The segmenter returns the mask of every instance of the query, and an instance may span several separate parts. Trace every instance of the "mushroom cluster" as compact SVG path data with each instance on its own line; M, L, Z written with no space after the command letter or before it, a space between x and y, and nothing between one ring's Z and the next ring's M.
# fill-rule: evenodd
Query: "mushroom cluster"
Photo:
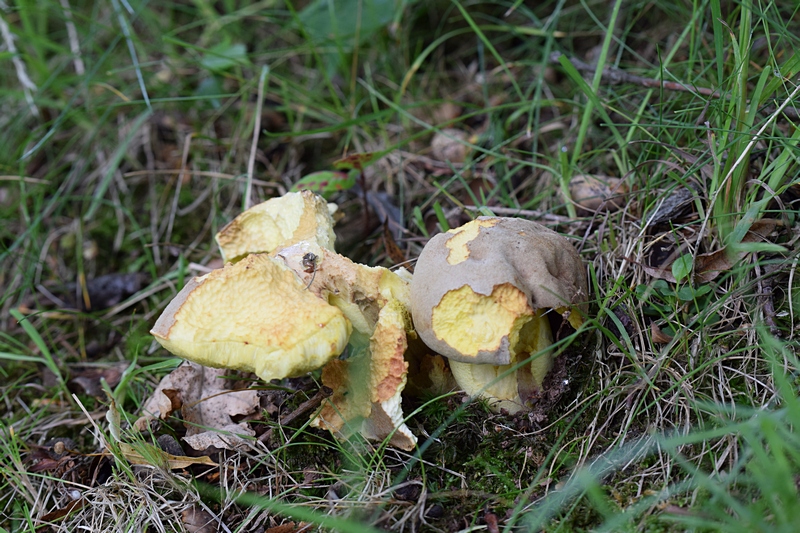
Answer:
M384 268L359 265L334 252L333 222L326 201L307 190L272 199L245 211L219 232L215 238L227 263L225 267L189 281L160 316L150 333L168 350L181 357L204 365L252 372L266 380L296 377L324 366L322 379L335 393L314 420L314 425L345 435L356 429L369 439L384 440L402 449L412 449L417 440L404 424L400 402L408 368L403 358L410 326L408 278ZM344 353L347 359L336 359Z
M164 311L151 333L170 352L203 365L249 371L266 380L294 377L322 368L322 383L335 391L313 418L311 424L343 437L357 430L364 436L410 451L417 441L404 422L400 400L410 374L414 391L443 389L448 374L440 355L448 358L452 377L467 394L486 398L494 410L512 413L529 408L541 391L544 377L552 365L550 321L562 320L577 328L582 323L587 297L586 277L579 255L564 237L534 222L511 218L481 217L461 227L432 237L421 253L413 276L407 271L361 265L335 252L331 207L321 198L306 190L270 200L242 213L215 236L227 265L189 281ZM419 358L419 349L434 351L433 357Z

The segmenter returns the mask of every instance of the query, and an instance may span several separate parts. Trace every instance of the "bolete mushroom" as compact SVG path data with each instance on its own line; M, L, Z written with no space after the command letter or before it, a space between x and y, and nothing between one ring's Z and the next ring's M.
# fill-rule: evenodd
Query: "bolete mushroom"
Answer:
M427 243L419 257L411 284L411 309L415 328L421 339L434 351L448 358L455 380L469 395L485 397L493 409L515 413L526 408L541 390L543 379L551 367L552 357L549 348L553 341L548 315L555 312L577 329L582 322L588 293L585 271L579 255L566 238L540 224L522 219L495 217L480 217L462 226L435 236ZM533 355L531 363L520 366L515 372L510 370Z
M253 372L265 380L299 376L319 368L342 352L348 343L351 327L341 310L308 291L297 275L282 262L264 254L253 254L234 264L229 264L206 275L191 279L166 308L151 331L160 344L174 354L206 366Z
M312 424L344 436L352 426L371 440L389 439L390 444L410 451L417 440L404 424L400 398L407 379L407 364L404 359L408 334L412 333L409 305L409 278L384 268L359 265L333 251L334 235L327 203L307 190L267 201L239 215L216 236L224 258L237 261L189 282L168 306L151 332L164 347L177 355L204 365L252 371L265 380L294 377L323 367L322 382L334 389L333 399L322 407ZM335 359L347 348L343 359Z
M340 309L353 327L350 343L350 352L346 360L333 360L323 368L322 383L334 390L334 396L323 406L311 426L325 428L336 434L348 434L347 428L357 421L359 432L368 439L381 441L388 437L391 445L407 450L413 449L417 439L404 423L401 405L401 394L406 384L408 365L404 358L407 345L407 335L413 334L409 309L410 296L407 270L397 273L382 267L371 267L356 263L340 255L309 242L301 242L276 252L278 256L307 283L309 291ZM309 268L309 260L312 256L313 265Z
M324 248L333 250L335 238L330 210L336 204L329 204L321 197L308 190L297 192L290 192L280 197L276 197L254 206L240 214L217 233L215 237L225 262L238 260L250 253L269 253L301 241L312 241Z

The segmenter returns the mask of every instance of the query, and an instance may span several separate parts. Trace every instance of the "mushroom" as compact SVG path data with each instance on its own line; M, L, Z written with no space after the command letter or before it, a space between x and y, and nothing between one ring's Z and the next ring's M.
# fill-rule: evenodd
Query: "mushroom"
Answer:
M298 192L291 192L279 197L273 198L244 211L217 233L215 237L225 262L238 260L250 253L269 253L301 241L312 241L324 248L333 250L335 238L331 213L336 208L335 204L329 204L321 197L308 190Z
M477 141L477 138L471 138L468 133L458 129L452 128L446 128L436 132L431 142L431 150L434 157L441 161L449 161L453 163L463 163L466 159L471 149L468 143Z
M328 203L308 190L269 200L239 215L216 236L225 260L238 261L190 281L168 306L150 333L170 352L203 365L252 371L266 380L297 376L323 367L322 382L335 390L332 398L320 411L311 424L344 436L352 427L371 440L389 439L390 444L410 451L417 440L404 423L400 397L406 382L408 366L404 359L408 334L413 334L409 308L409 274L357 264L333 251L334 237ZM347 349L343 360L335 359Z
M566 238L539 224L522 219L495 217L480 217L462 226L435 236L427 243L419 257L411 284L411 309L415 328L421 339L434 351L448 358L455 380L469 395L486 398L494 410L515 413L527 408L542 388L543 381L552 364L551 345L553 341L549 320L550 313L555 312L577 329L582 324L588 293L585 271L579 255ZM532 362L519 365L530 357Z
M417 439L404 423L401 405L401 395L407 380L408 363L403 359L408 343L407 335L413 335L410 314L409 273L403 269L396 273L385 268L364 266L310 242L302 242L279 251L277 255L307 283L309 290L340 309L353 327L348 357L344 360L334 360L323 368L322 383L335 391L332 398L326 403L312 422L312 426L324 428L336 434L346 435L354 427L367 439L381 441L388 437L391 445L407 450L413 449ZM313 257L314 265L308 269L309 257Z
M206 366L254 372L265 381L299 376L319 368L342 352L348 343L351 327L341 310L306 290L305 285L294 272L280 261L263 254L252 254L239 262L190 280L166 308L151 331L160 344L174 354Z

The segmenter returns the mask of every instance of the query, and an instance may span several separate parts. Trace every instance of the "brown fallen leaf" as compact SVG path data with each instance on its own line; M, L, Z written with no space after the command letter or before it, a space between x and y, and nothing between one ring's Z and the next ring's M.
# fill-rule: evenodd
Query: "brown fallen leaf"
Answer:
M187 533L216 533L217 529L217 520L209 513L201 508L197 504L182 510L181 518Z
M676 280L671 271L671 265L667 265L666 267L662 268L651 267L643 264L639 264L642 268L647 274L653 278L658 279L662 279L667 281L675 284Z
M122 375L128 365L124 364L115 364L87 365L83 364L73 365L68 365L70 372L70 377L68 381L68 386L73 390L79 390L88 395L98 398L105 398L105 393L102 386L103 379L112 390L119 384Z
M394 265L404 265L409 271L413 273L413 266L411 263L407 263L407 259L406 255L396 242L393 236L388 223L384 223L383 240L386 253L388 257Z
M253 390L230 390L228 387L232 381L224 378L231 370L210 368L192 362L186 361L164 378L142 408L143 417L136 421L136 427L141 430L147 427L149 418L166 419L179 406L187 431L184 440L195 450L202 451L212 446L221 449L234 449L243 443L243 436L253 437L256 433L244 423L235 423L231 417L253 414L259 407L258 392Z
M689 188L683 187L677 187L661 200L659 200L653 208L644 215L644 226L646 227L658 225L680 217L687 211L694 198L693 192Z
M60 287L39 285L38 290L49 301L59 307L77 309L88 311L96 311L112 307L140 291L150 278L145 273L114 273L97 277L86 281L82 284L76 283L70 283Z
M484 516L484 521L487 527L488 533L499 533L499 527L498 518L496 514L492 512L487 512Z
M219 466L207 456L196 457L180 456L170 454L154 446L142 442L137 448L127 443L119 442L118 445L121 452L128 462L135 465L165 466L172 470L183 469L193 465Z
M264 533L304 533L311 530L312 524L303 522L298 523L292 522L288 522L274 527L267 528Z
M694 264L695 281L699 283L707 283L715 279L722 273L730 270L743 258L747 255L746 252L733 252L725 248L696 256ZM761 219L754 222L749 230L742 239L743 243L761 242L767 240L769 236L777 227L782 225L781 220L771 219ZM650 276L657 279L662 279L672 283L676 282L671 270L671 264L666 264L659 268L640 264L644 271Z
M652 342L656 344L666 344L672 341L673 337L663 332L657 324L654 321L651 325L651 334Z
M50 512L42 516L39 520L44 523L49 523L54 522L63 518L74 512L79 510L89 502L83 498L79 498L68 503L63 507Z
M733 268L738 261L745 257L746 253L742 252L736 253L725 248L712 252L698 255L695 262L696 281L706 283L715 279L722 273L728 271ZM742 240L743 243L759 242L767 240L768 236L779 226L783 223L775 219L761 219L754 222L751 227Z

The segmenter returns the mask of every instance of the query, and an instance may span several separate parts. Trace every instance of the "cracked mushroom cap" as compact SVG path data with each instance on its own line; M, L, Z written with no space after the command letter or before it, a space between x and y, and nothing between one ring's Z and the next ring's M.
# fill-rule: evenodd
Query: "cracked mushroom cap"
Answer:
M157 321L151 332L165 348L174 354L206 366L227 368L251 372L266 380L299 376L322 366L343 351L348 342L351 326L340 310L308 291L297 275L280 261L263 254L253 254L234 264L229 264L204 276L193 278L170 303Z
M225 262L237 260L251 253L270 253L280 248L302 241L313 241L323 248L333 250L335 238L333 228L334 223L327 202L320 196L306 190L298 192L291 192L279 197L273 198L255 206L242 213L220 230L215 237Z
M332 251L323 249L314 243L301 242L279 251L276 255L298 274L311 292L328 301L342 311L353 327L350 356L345 360L334 360L323 368L322 382L334 391L333 395L323 406L311 426L324 428L336 434L346 435L348 431L356 430L369 440L382 441L387 438L390 445L406 450L414 449L416 438L405 424L401 405L402 393L407 381L408 365L403 356L407 348L407 334L412 331L409 307L410 295L406 270L396 273L382 267L371 267L356 263Z
M428 347L449 359L452 372L458 383L468 394L484 396L496 401L493 408L520 411L541 388L544 377L550 368L552 360L547 350L553 341L546 312L554 311L560 314L575 328L582 324L588 292L583 264L577 252L566 238L539 224L522 219L495 217L481 217L463 226L435 236L428 242L419 257L411 284L411 310L416 331ZM540 355L513 373L513 366L534 354Z

